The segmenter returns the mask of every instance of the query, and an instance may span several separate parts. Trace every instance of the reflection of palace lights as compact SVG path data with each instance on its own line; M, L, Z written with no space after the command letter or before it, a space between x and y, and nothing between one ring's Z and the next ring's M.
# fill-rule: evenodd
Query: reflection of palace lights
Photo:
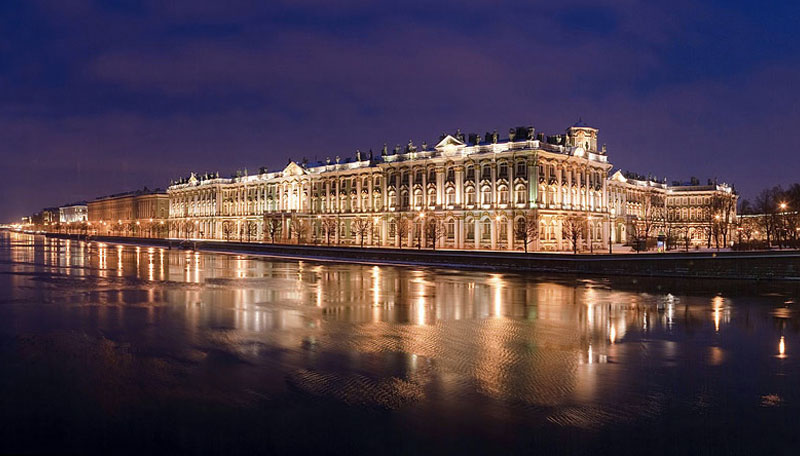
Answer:
M720 323L721 311L723 303L723 298L719 296L714 297L712 302L713 310L713 315L715 327L715 331L719 332Z
M785 340L784 336L780 336L779 344L778 349L779 353L778 357L780 358L784 358L786 357L785 350Z

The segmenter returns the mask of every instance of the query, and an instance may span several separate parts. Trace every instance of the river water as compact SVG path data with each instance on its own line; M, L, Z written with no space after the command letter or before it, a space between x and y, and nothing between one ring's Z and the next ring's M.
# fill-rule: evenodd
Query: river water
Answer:
M435 269L289 261L234 255L49 239L37 236L0 232L0 453L33 452L136 454L148 453L301 454L476 454L499 453L586 454L796 454L800 424L800 333L796 287L729 283L530 276Z

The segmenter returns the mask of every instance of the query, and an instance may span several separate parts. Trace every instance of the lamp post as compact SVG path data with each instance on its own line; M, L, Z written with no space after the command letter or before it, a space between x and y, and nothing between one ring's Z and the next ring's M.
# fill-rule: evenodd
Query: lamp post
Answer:
M780 248L782 248L788 237L787 229L786 224L786 217L787 203L781 201L780 206L781 211L780 218L780 222L781 226L780 233L781 235Z
M609 239L608 241L609 245L609 252L610 256L613 252L612 251L612 219L616 217L615 216L616 211L614 207L611 207L609 213L609 223L608 227L609 229L608 233Z
M420 211L419 215L420 221L420 225L418 230L417 231L418 250L421 250L421 241L422 239L421 234L423 230L424 226L424 221L425 215L424 211Z
M495 248L500 250L503 248L502 247L499 241L500 227L501 217L502 216L498 215L495 218Z
M719 214L715 214L716 225L717 225L715 230L716 246L718 252L719 250L719 236L720 228L719 224L721 218Z
M314 240L313 238L314 245L316 245L318 241L317 242L318 234L318 229L320 232L319 234L321 237L322 233L321 234L322 226L322 216L318 214L316 217L317 218L317 222L315 225L313 234L314 236Z

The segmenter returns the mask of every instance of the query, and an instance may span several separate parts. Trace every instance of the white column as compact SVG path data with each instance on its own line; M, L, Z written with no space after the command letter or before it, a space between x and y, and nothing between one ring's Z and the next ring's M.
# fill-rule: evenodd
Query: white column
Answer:
M464 201L463 190L463 165L456 166L455 173L456 184L455 187L456 191L455 198L455 203L457 207L462 205Z

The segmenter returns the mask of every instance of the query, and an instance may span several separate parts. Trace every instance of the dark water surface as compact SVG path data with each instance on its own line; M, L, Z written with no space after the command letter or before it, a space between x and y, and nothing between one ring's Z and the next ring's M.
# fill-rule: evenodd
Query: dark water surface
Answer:
M0 453L39 452L127 454L167 453L280 454L500 454L796 454L800 449L800 336L796 287L758 288L745 284L532 277L444 270L266 260L240 256L58 240L0 232Z

